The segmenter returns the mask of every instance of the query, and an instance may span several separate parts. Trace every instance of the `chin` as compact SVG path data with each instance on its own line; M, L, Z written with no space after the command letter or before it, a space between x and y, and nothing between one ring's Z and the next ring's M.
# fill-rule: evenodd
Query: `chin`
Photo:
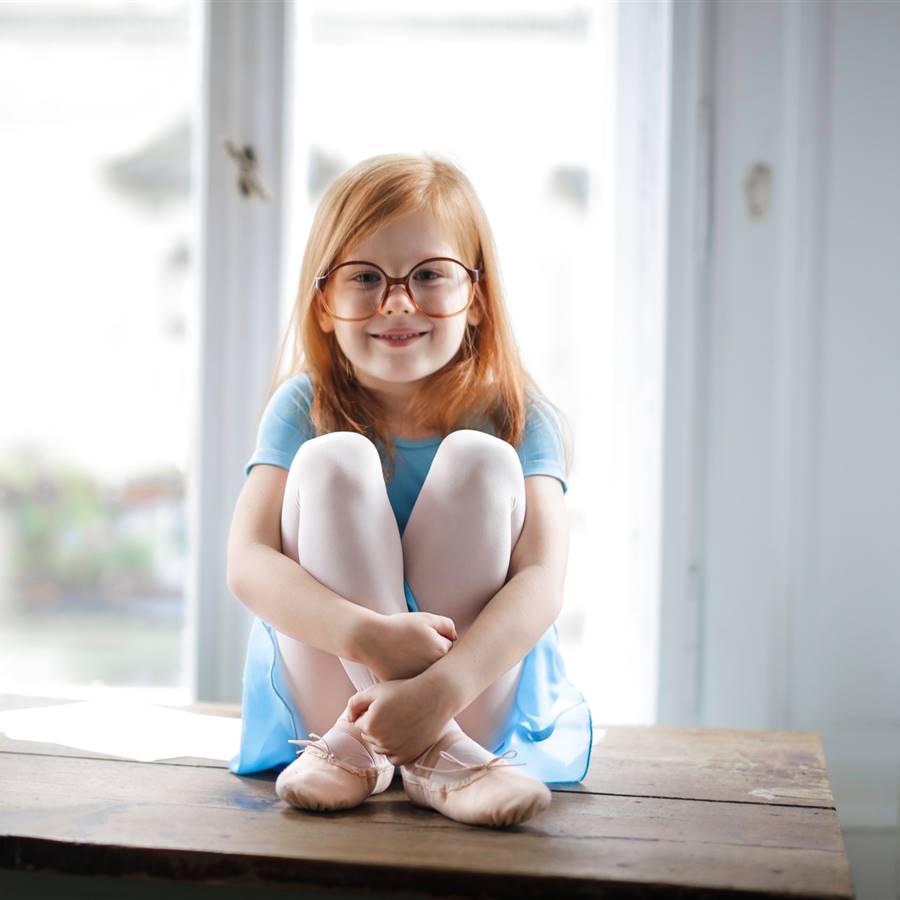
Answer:
M419 382L440 370L444 364L439 364L433 361L424 363L420 361L411 365L409 361L399 361L394 365L387 365L379 364L362 369L357 368L354 370L364 378L368 376L373 382L385 384L411 384ZM364 381L360 379L360 384Z

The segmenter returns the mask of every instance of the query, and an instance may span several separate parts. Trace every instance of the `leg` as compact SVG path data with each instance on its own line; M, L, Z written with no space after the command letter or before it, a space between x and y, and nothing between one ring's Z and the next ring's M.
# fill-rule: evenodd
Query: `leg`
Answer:
M335 432L304 442L294 459L286 483L281 522L283 552L301 565L317 579L343 597L384 613L407 611L403 587L402 549L397 524L386 493L377 450L366 437L351 432ZM350 696L377 681L366 666L340 658L276 631L286 670L285 675L295 704L311 731L321 734L339 717ZM304 527L300 529L300 506L303 510Z
M348 599L384 613L407 610L403 589L402 552L397 524L387 496L377 450L366 437L353 433L341 432L320 436L301 445L288 473L282 509L282 550L322 583ZM312 734L299 742L306 749L277 776L276 792L283 801L302 809L319 811L352 808L390 785L395 769L386 757L370 749L356 725L347 721L344 707L351 694L377 681L366 666L337 657L276 631L291 696ZM304 528L298 527L302 507Z
M421 608L453 617L459 634L466 632L484 606L506 581L511 553L521 533L525 515L524 476L516 453L508 443L478 431L462 430L449 435L442 441L402 538L407 577ZM485 689L482 694L455 718L462 731L448 732L411 765L400 767L407 796L417 805L433 808L454 820L475 825L504 826L520 823L549 807L552 796L544 783L521 770L501 763L488 748L495 747L514 700L522 665L520 661Z
M525 488L521 465L514 449L506 442L476 430L462 430L449 434L440 445L401 539L406 576L421 609L451 617L461 638L488 601L506 582L512 549L521 534L525 515ZM496 746L501 736L497 733L513 703L522 665L520 661L492 684L455 719L471 738L490 750Z

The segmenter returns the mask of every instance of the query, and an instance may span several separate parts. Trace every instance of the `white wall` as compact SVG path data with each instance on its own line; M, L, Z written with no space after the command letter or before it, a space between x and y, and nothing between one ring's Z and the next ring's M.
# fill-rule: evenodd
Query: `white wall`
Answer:
M821 735L859 898L898 897L898 779L900 767L900 105L900 4L867 0L810 3L733 0L712 5L676 3L676 21L705 10L712 48L706 89L712 106L711 208L707 285L697 304L693 477L692 538L681 558L697 563L699 583L695 718L705 725L816 731ZM762 218L750 216L743 180L757 162L771 166L771 203ZM692 707L674 704L661 666L660 720ZM703 292L703 270L696 270L690 283ZM690 636L682 633L672 656L677 658ZM691 606L678 594L672 608Z
M843 828L853 864L859 861L857 885L861 897L898 897L898 779L900 768L900 368L900 5L893 3L845 3L835 5L827 76L830 118L822 147L822 240L815 258L821 277L816 343L818 396L814 425L812 535L809 588L794 604L791 677L794 728L817 727L823 735Z

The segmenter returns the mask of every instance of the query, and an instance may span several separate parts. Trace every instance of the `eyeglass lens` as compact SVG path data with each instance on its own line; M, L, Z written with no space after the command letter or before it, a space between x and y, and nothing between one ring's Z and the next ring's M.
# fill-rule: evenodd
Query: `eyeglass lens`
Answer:
M425 261L412 271L409 278L409 289L416 303L426 314L449 315L462 310L469 301L471 282L468 272L461 264L448 260ZM357 318L374 314L385 293L385 277L379 269L370 265L353 263L340 266L332 273L325 285L325 300L336 315L348 318Z

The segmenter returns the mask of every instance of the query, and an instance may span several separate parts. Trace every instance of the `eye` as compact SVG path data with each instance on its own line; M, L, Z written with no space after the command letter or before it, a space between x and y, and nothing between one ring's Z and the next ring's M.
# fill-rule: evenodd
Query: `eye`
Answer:
M370 285L379 283L381 279L379 273L372 271L363 271L351 276L350 280L359 284L363 284Z

